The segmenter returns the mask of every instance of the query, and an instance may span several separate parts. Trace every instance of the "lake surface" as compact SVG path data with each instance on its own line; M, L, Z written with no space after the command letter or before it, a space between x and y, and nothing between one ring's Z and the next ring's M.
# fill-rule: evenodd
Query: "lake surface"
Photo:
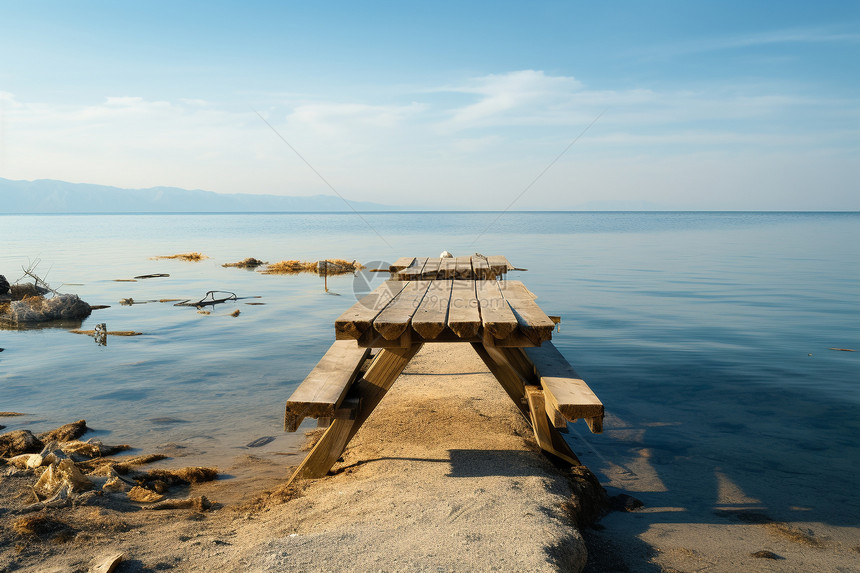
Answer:
M526 271L507 275L525 282L546 312L563 317L555 343L607 405L606 433L592 436L580 421L567 437L586 463L603 478L615 467L632 467L646 449L654 471L663 473L664 491L641 494L649 503L679 504L702 514L714 505L720 485L726 478L781 519L804 517L835 525L857 526L859 512L856 469L860 464L860 354L830 348L860 349L860 213L503 213L347 213L343 214L275 214L0 216L0 271L13 283L30 264L56 289L111 308L94 311L81 328L105 322L109 330L139 330L143 337L110 337L106 347L59 327L0 333L0 411L27 412L28 417L0 419L10 429L27 427L39 432L82 417L106 443L129 443L149 452L167 444L182 444L195 462L232 454L295 452L299 441L281 433L284 401L333 341L333 320L352 304L364 277L329 277L327 295L321 278L312 275L272 276L220 265L252 256L264 260L339 258L390 262L401 256L437 256L439 252L501 254ZM200 299L209 290L230 291L245 299L216 306L210 315L160 302L122 306L118 300ZM150 258L199 250L211 258L195 263ZM275 442L251 452L244 446L260 436L276 436ZM170 277L117 283L116 279L166 272ZM679 475L701 483L695 496L679 483Z

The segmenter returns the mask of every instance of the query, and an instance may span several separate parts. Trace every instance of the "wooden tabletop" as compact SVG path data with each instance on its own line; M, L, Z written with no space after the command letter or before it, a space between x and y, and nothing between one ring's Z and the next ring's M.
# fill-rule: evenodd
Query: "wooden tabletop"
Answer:
M430 280L388 280L346 311L335 322L336 339L341 340L355 339L361 347L406 347L418 342L481 342L487 345L503 347L535 347L550 339L555 324L535 302L535 296L519 281L452 279Z
M477 255L443 258L402 257L389 267L393 279L409 281L414 280L446 280L450 279L479 280L495 279L516 268L503 256L485 256Z

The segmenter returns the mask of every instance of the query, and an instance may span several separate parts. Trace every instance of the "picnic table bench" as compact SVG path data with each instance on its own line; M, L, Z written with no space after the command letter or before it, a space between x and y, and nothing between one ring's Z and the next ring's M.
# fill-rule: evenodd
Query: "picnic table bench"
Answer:
M519 281L495 279L514 267L503 257L465 257L447 259L401 258L388 268L393 277L365 296L335 320L335 342L285 404L285 431L296 431L305 417L316 418L329 427L290 479L324 477L357 431L424 343L469 342L532 427L539 446L550 455L577 466L580 462L558 431L578 419L584 419L593 433L602 432L604 405L550 341L555 323L535 302L535 296Z

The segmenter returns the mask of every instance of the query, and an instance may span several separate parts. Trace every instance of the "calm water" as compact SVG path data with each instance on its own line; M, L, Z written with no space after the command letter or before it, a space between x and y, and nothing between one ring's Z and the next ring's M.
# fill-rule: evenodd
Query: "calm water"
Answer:
M592 436L578 423L570 434L574 447L597 473L629 463L636 452L648 447L657 471L689 465L692 479L703 481L706 494L672 501L690 508L713 506L717 471L779 516L797 517L794 512L835 525L858 525L857 470L860 465L860 352L839 352L828 348L860 348L860 214L642 213L400 213L356 214L297 214L0 216L0 272L12 281L22 276L20 269L38 259L37 272L62 291L76 293L91 304L110 304L84 321L83 329L104 321L110 330L138 330L146 335L132 338L111 337L106 347L60 328L0 332L0 411L28 412L29 417L0 419L3 425L41 430L82 417L107 442L130 442L148 451L164 443L179 443L198 456L243 452L243 445L265 434L279 439L258 451L286 451L295 445L280 432L283 402L331 343L333 319L353 302L353 277L330 278L328 288L342 296L325 295L321 278L313 276L272 276L220 266L250 256L266 260L336 258L391 261L402 255L436 256L439 252L502 254L527 271L508 275L526 282L546 312L564 317L554 341L605 402L609 416L605 435ZM209 316L163 302L120 307L119 299L199 298L214 288L262 298L219 305ZM199 250L212 258L198 263L150 259L154 256ZM675 488L669 478L664 493L645 502L668 505ZM171 277L134 282L114 281L152 273L169 273Z

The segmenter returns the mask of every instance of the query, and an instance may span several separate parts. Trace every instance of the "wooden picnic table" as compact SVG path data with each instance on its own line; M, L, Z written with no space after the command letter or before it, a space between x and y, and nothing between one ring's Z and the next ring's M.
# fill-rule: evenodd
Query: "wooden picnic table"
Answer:
M519 281L494 279L513 267L505 258L480 257L483 261L468 260L469 270L456 259L399 259L390 269L393 276L348 309L335 322L335 343L286 403L285 430L296 431L304 417L316 418L329 427L290 479L323 477L337 460L353 436L424 343L470 343L534 430L536 441L547 454L577 466L580 462L558 431L567 429L567 423L583 418L594 433L602 432L603 404L550 341L555 323L535 302L536 297ZM427 278L432 271L436 279Z

